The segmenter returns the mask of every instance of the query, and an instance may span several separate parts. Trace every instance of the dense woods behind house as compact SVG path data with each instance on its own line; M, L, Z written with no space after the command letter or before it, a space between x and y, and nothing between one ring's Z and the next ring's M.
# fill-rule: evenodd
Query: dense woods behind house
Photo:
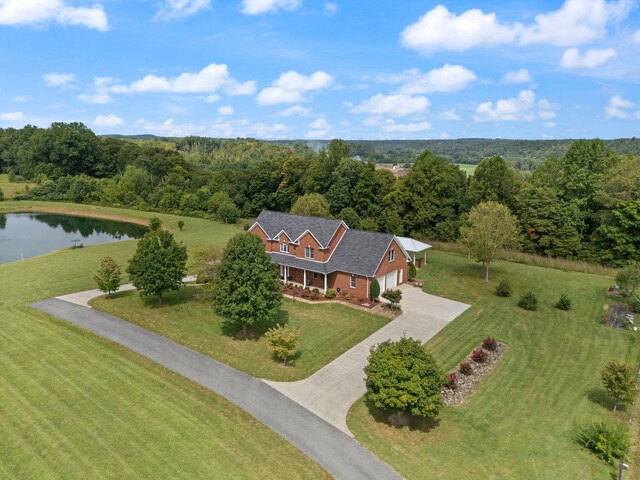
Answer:
M98 137L81 123L55 123L46 129L29 126L19 129L0 129L0 168L13 182L32 181L38 185L22 194L22 198L118 206L214 218L228 223L255 216L263 209L290 211L296 203L314 206L314 210L344 219L350 227L410 235L418 238L448 241L455 241L470 209L481 202L491 200L504 204L517 216L521 232L518 248L525 252L619 266L640 258L640 140L517 141L468 139L443 141L395 141L267 142L250 139ZM375 163L411 163L407 177L396 179L390 170L375 169ZM468 177L455 163L479 164L473 175Z

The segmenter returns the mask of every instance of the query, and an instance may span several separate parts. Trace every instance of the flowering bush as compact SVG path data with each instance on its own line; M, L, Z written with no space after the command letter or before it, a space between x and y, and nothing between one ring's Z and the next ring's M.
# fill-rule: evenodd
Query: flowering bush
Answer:
M492 337L487 337L483 340L482 344L482 348L489 351L495 351L497 348L497 341Z
M458 381L456 373L451 373L448 377L444 385L447 388L454 390L456 389L458 385Z
M477 363L483 363L487 360L487 356L488 356L486 351L480 348L481 349L474 349L471 356L472 360Z
M473 372L472 366L469 362L462 362L459 367L459 370L461 374L465 375L469 375Z

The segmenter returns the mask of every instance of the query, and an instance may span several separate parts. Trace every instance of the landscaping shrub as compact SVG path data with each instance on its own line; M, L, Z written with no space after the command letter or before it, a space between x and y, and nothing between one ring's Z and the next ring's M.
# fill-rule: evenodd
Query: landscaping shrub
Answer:
M487 337L483 340L482 344L482 348L489 351L495 351L497 348L497 341L492 337Z
M562 293L559 300L556 304L555 307L558 309L562 310L567 311L571 309L572 302L568 295L564 293Z
M522 295L517 305L524 309L533 311L537 310L538 306L538 300L533 292L530 291Z
M472 366L469 362L462 362L459 367L459 372L464 375L471 375L473 371Z
M320 298L320 293L318 289L316 288L311 291L311 298L314 300L316 300Z
M615 460L624 458L628 450L630 441L629 429L625 425L611 423L605 420L599 420L578 426L576 439L579 444L589 449L600 458L614 466Z
M629 303L631 310L635 313L640 313L640 295L636 295L630 299Z
M413 262L411 262L409 263L408 272L408 279L409 281L413 281L415 278L417 274L416 268Z
M370 287L370 296L372 300L377 300L380 295L380 287L379 282L375 279L374 278L371 282Z
M495 292L496 296L506 297L510 297L512 293L512 290L510 284L508 280L504 279L504 280L500 281L496 287Z
M477 363L483 363L487 361L488 355L486 351L482 349L474 349L471 356L472 360Z
M335 290L331 288L328 288L325 294L325 298L329 299L333 299L336 298L337 294Z
M396 290L386 290L382 295L382 297L389 301L391 305L392 308L396 308L399 304L401 302L402 296L402 291L398 289Z
M456 373L450 373L448 377L444 384L445 387L453 390L457 389L458 383L458 381Z
M349 293L345 293L344 296L344 300L349 301L351 300L351 297Z

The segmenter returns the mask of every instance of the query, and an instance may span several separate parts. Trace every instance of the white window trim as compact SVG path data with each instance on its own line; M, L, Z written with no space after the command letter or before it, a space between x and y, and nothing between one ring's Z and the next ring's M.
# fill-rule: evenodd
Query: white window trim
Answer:
M309 245L305 247L305 258L308 259L314 259L315 255L315 249L311 246Z
M280 252L283 253L289 253L288 243L281 243L280 246Z
M395 251L393 248L389 250L388 256L388 260L389 262L393 262L395 259Z
M356 287L356 276L355 274L351 274L350 281L350 288L355 289Z

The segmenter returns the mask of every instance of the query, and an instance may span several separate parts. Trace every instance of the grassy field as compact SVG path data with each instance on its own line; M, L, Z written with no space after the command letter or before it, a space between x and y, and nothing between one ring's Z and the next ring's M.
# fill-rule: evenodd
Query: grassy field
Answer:
M320 467L277 435L225 400L125 349L29 308L27 304L38 299L96 287L91 279L101 257L111 255L123 265L135 250L135 242L129 241L74 250L63 250L41 257L0 265L0 435L0 478L329 478ZM223 244L238 228L185 217L186 232L176 232L176 237L191 246L212 243ZM154 214L68 205L72 211L147 219ZM33 204L35 210L64 211L65 204ZM175 226L179 218L160 214L167 225ZM2 202L3 208L28 207L26 203Z
M279 322L303 329L300 339L300 357L291 365L284 367L270 356L267 339L262 335L253 340L239 340L223 333L222 319L214 314L212 306L200 299L201 287L186 287L180 291L166 294L165 306L158 308L151 306L153 299L145 303L136 292L122 292L109 299L102 297L92 301L92 306L139 325L257 377L283 381L290 381L305 378L383 326L390 319L338 304L312 305L285 299Z
M457 166L469 176L473 175L478 165L474 164L456 164Z
M473 304L471 308L429 342L427 348L445 369L455 368L460 360L486 336L491 335L511 346L507 354L466 405L444 409L437 421L420 423L414 428L397 429L386 424L383 415L367 406L363 398L351 409L347 423L357 439L410 479L435 478L498 478L525 479L610 478L614 470L573 442L574 425L593 418L613 417L612 406L600 384L599 371L609 360L618 359L637 364L640 349L636 333L604 327L599 322L602 305L607 302L606 289L611 283L610 278L501 262L492 267L492 282L484 283L480 266L457 254L434 251L429 254L429 265L418 274L425 280L425 291ZM536 312L525 311L516 306L519 295L530 289L538 295L541 308ZM493 294L496 282L504 278L509 279L514 289L514 297L504 299ZM553 306L563 290L573 299L574 307L570 312L557 311ZM616 416L621 420L628 420L629 412L621 411Z
M3 192L5 199L9 199L13 198L16 194L23 193L27 187L32 188L37 185L33 183L15 183L9 182L8 178L8 174L0 174L0 189Z

